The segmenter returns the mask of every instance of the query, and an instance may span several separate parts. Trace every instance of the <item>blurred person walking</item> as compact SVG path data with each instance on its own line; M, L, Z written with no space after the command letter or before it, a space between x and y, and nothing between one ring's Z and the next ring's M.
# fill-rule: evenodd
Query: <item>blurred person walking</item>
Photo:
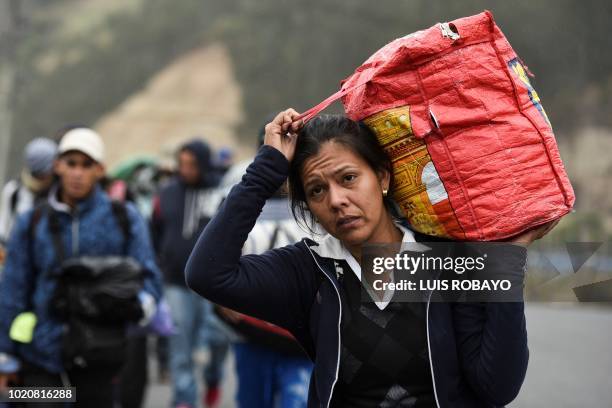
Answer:
M204 405L208 407L217 406L220 400L220 387L223 366L229 347L229 341L227 335L221 328L212 311L212 305L188 289L185 282L184 269L188 258L196 242L197 238L216 210L219 201L213 199L219 180L219 175L213 165L209 146L201 140L192 140L181 147L178 152L178 175L162 188L158 196L154 199L152 223L153 237L166 283L165 295L169 305L177 333L169 338L169 364L173 387L173 406L178 407L195 407L197 403L197 383L194 374L193 352L205 342L209 345L210 359L203 374L206 385L206 392L203 398Z
M217 152L215 156L214 165L216 169L221 177L225 175L229 169L233 166L234 158L234 151L229 147L221 147Z
M152 158L145 156L137 156L126 159L109 172L108 183L106 190L109 197L118 202L132 202L149 226L152 206L152 198L157 190L155 177L156 171L156 163ZM115 397L120 407L127 408L137 408L142 407L149 381L148 373L149 369L148 361L149 353L149 335L157 335L156 327L152 324L144 328L130 328L128 335L127 356L118 379L118 391ZM158 304L157 314L164 310L163 297Z
M3 246L9 238L11 229L18 215L22 214L31 209L39 202L45 198L53 181L53 165L57 152L57 145L53 140L46 138L36 138L29 142L24 149L24 166L18 179L10 180L3 188L0 200L0 242Z
M77 407L112 407L113 381L125 360L127 323L135 322L145 325L155 312L156 300L161 296L161 280L145 223L132 204L114 204L100 187L99 181L104 175L104 145L98 134L88 128L76 128L65 133L60 142L54 169L60 181L51 190L46 202L19 217L9 239L5 273L0 283L0 361L4 361L4 370L0 366L0 389L4 389L11 379L24 386L76 386ZM31 404L35 406L62 406L62 404Z

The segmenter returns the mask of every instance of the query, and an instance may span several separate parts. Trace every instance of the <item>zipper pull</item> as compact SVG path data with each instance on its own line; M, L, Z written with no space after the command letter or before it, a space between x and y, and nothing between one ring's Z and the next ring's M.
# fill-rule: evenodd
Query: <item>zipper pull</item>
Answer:
M342 267L335 259L334 261L334 265L335 269L336 277L339 282L342 282L344 274L344 272Z

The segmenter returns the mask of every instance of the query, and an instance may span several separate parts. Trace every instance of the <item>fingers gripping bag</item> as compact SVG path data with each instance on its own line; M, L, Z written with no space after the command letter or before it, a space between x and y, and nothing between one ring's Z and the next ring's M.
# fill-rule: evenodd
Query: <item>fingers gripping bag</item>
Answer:
M301 116L306 122L334 101L341 98L347 116L354 120L362 120L374 132L393 162L395 186L394 199L413 228L422 233L459 240L487 241L504 239L563 216L572 210L575 199L573 190L563 165L549 120L529 79L532 75L516 54L489 11L437 25L393 41L376 52L343 82L340 90Z

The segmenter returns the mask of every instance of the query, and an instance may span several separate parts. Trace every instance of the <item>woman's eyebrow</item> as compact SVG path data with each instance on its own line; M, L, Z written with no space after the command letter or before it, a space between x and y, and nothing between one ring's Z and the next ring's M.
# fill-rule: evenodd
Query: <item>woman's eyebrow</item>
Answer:
M358 170L358 166L351 164L343 164L336 168L333 172L334 175L336 175L347 170Z
M332 175L334 176L347 170L353 170L358 171L358 166L351 164L342 164L332 171ZM313 174L306 177L304 181L304 188L308 187L311 184L321 181L322 177L319 173Z

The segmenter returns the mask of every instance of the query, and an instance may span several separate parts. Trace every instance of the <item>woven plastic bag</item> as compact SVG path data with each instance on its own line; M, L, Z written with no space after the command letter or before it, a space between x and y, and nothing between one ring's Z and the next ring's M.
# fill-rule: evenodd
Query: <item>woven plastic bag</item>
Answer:
M561 217L570 211L575 201L573 190L563 166L549 120L529 79L530 73L516 54L489 12L437 25L391 42L375 53L349 77L343 81L340 90L301 116L307 121L341 97L347 116L354 120L363 120L374 132L393 162L395 185L394 198L413 228L422 233L462 240L497 240L510 237L536 226Z

